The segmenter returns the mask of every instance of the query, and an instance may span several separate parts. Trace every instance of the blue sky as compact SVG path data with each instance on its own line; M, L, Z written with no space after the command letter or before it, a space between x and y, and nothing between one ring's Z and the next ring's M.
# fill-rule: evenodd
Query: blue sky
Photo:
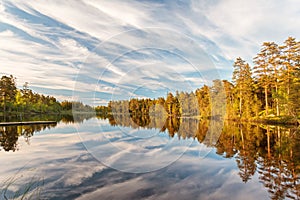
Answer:
M298 37L300 33L300 7L297 0L281 1L277 0L261 1L230 0L152 1L114 1L77 0L61 1L57 0L45 1L1 0L0 5L0 75L11 74L17 77L17 83L20 88L27 80L30 88L37 92L56 96L59 100L68 99L79 100L92 105L105 104L110 100L162 96L169 91L183 90L192 91L216 78L231 79L233 59L240 56L250 63L264 41L274 41L280 44L289 36Z

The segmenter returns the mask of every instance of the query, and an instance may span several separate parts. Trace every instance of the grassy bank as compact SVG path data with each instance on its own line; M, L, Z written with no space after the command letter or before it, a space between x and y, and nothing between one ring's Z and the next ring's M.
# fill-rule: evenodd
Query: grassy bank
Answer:
M242 119L239 118L227 119L228 120L240 122L252 122L265 124L272 125L293 125L295 126L300 125L300 118L298 118L291 116L269 116L267 117L260 117L256 118Z

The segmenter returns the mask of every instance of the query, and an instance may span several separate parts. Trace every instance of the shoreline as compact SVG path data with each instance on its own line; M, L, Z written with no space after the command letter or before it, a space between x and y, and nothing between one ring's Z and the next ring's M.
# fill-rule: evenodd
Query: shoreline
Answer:
M28 125L43 124L57 124L57 122L55 121L26 121L22 122L0 122L0 126L9 126L24 125Z

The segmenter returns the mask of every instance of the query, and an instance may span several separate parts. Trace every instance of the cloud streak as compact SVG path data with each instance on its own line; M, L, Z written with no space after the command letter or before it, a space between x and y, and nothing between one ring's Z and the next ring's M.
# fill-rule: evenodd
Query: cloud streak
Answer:
M95 1L89 0L67 1L62 2L57 0L41 2L30 0L26 1L16 0L10 1L4 0L0 5L0 36L1 70L2 74L12 74L17 77L19 88L26 80L38 92L55 95L55 91L60 90L59 95L68 96L74 91L76 96L80 96L88 103L93 103L92 96L97 96L97 102L107 102L112 97L106 92L112 88L117 88L121 92L118 98L128 95L136 88L143 86L145 91L153 89L152 85L161 85L165 87L183 85L168 75L170 69L179 74L190 84L191 90L201 87L205 79L210 80L214 78L231 78L231 66L235 57L241 56L250 62L259 49L260 43L272 40L279 43L289 36L295 36L300 35L299 24L299 14L300 8L295 0L282 1L253 1L249 2L233 0L225 1L216 0L212 1L205 0L177 1L168 2L160 1ZM197 70L191 68L192 63L199 69L202 75L195 76ZM147 64L150 70L140 70ZM154 97L150 94L144 93L140 96ZM159 65L158 69L153 69L154 62ZM92 91L103 92L98 94Z

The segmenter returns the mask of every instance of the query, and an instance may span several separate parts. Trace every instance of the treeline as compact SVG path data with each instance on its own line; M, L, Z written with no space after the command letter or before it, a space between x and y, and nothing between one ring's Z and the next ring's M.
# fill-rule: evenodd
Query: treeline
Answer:
M283 45L279 45L273 42L264 42L259 53L253 59L254 66L253 67L240 57L236 59L233 65L234 69L231 82L227 80L214 80L212 86L204 86L192 92L184 92L168 93L166 98L162 97L155 99L135 99L109 102L108 106L101 106L96 108L97 114L111 113L115 114L128 113L131 115L161 115L164 113L170 116L180 117L187 116L198 116L202 118L208 118L220 115L228 119L249 120L267 119L270 118L290 121L296 122L300 114L300 42L294 38L290 37L284 41Z
M85 105L81 102L71 101L66 101L59 102L55 97L51 96L47 96L32 91L29 87L27 82L24 84L22 89L18 89L16 86L16 78L11 75L9 76L2 76L0 80L0 112L4 113L4 115L8 114L17 113L59 113L72 110L89 112L94 110L91 106Z
M207 117L212 115L212 108L219 110L214 112L215 115L221 115L221 111L225 109L225 94L222 86L223 82L220 80L213 80L213 86L209 87L205 85L202 88L198 89L194 92L189 92L191 93L181 91L174 94L170 92L168 93L166 98L162 97L155 99L138 99L136 98L128 100L110 101L107 106L100 106L96 107L96 112L101 115L110 114L114 114L116 115L129 113L132 116L140 116L145 115L158 116L162 116L166 115L176 117L184 117L196 116L200 115L203 117ZM213 105L219 103L221 105Z

